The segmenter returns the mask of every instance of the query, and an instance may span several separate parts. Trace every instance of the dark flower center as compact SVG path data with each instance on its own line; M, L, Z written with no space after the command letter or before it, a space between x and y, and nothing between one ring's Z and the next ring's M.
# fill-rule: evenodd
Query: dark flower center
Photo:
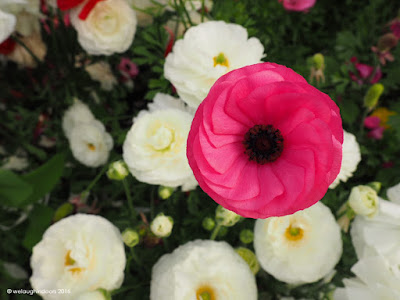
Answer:
M283 150L283 138L279 130L274 128L272 125L255 125L245 134L243 143L245 147L245 151L244 153L248 155L250 161L256 161L257 163L262 165L271 162L275 161L281 154Z

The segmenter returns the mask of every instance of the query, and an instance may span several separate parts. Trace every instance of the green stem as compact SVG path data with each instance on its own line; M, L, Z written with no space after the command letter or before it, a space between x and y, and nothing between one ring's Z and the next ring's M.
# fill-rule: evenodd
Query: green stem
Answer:
M89 185L81 194L81 198L85 198L89 193L90 191L99 180L104 173L108 168L108 164L106 164L97 175Z
M140 261L138 257L135 252L133 246L132 248L131 246L130 251L131 256L136 263L137 265L141 265Z
M211 235L210 240L215 240L216 237L221 227L221 224L217 223L217 224L213 231Z
M127 196L128 205L131 215L132 219L135 219L137 216L138 215L136 211L133 206L133 199L132 199L128 183L125 178L124 180L123 178L123 185L125 190L126 198Z
M25 49L33 58L37 63L37 64L41 64L41 60L25 45L26 44L22 42L18 37L14 36L10 37L17 43Z

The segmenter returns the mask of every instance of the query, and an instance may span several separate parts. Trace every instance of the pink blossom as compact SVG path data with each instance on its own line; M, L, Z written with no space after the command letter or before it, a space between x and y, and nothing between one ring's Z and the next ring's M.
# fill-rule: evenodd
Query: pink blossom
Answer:
M343 132L339 109L335 103L325 94L308 84L304 78L288 68L274 63L261 63L237 69L223 76L215 83L195 114L187 144L187 155L189 163L200 186L209 196L224 207L245 217L262 218L287 215L311 206L321 199L338 174L340 169L342 154Z
M289 11L307 11L315 5L316 1L317 0L279 0L279 2L283 3L284 8Z
M380 125L381 121L381 120L379 117L375 116L369 116L365 118L364 122L364 126L369 129L371 129L372 130L368 132L367 136L373 139L377 139L378 140L383 138L383 133L385 129L384 127Z
M400 19L396 18L398 19L394 19L390 24L390 29L395 36L399 39L400 39Z
M128 58L126 57L122 57L120 62L118 66L118 68L122 75L126 78L133 78L137 76L139 72L137 65Z
M357 71L357 74L353 73L350 70L349 75L352 80L356 82L360 85L367 83L373 84L378 82L381 78L382 74L381 70L379 66L375 68L372 66L360 63L358 61L356 57L352 57L350 61L353 63Z
M364 126L367 128L372 129L376 128L380 126L380 122L381 122L380 118L376 116L368 116L370 117L366 117L364 121Z

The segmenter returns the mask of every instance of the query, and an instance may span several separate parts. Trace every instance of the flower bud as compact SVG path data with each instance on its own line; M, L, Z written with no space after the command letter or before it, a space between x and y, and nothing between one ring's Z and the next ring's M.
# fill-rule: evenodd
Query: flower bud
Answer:
M158 191L159 197L164 200L165 200L171 197L171 196L175 190L175 188L163 186L159 186Z
M202 225L205 230L209 231L213 230L215 226L215 222L212 218L208 217L207 217L203 219Z
M152 222L150 226L150 228L154 235L161 238L164 237L168 237L171 233L173 226L173 221L172 217L168 216L166 216L162 213L161 213L156 216L156 217Z
M382 186L381 182L373 181L375 182L371 182L366 185L368 186L375 190L377 194L378 192L379 194L380 189L381 191L381 186Z
M140 239L139 235L137 231L130 228L126 228L122 234L122 238L126 246L127 245L129 247L133 247L137 245L139 243Z
M383 85L379 83L376 83L372 85L367 92L364 98L364 106L370 109L371 110L377 105L380 97L384 90L384 86Z
M73 212L74 208L73 204L67 202L59 206L54 215L53 220L55 222L56 222L71 214Z
M378 211L379 207L379 201L378 196L375 190L368 186L362 185L358 185L360 186L353 187L350 194L348 202L350 206L356 214L366 216L370 218L374 217Z
M248 244L252 243L254 238L254 234L252 230L247 229L243 229L240 233L240 236L239 236L242 243L247 244Z
M226 209L220 205L219 205L216 210L216 220L218 224L228 227L234 226L240 219L241 217L237 214L227 209Z
M120 160L114 162L109 165L109 168L107 172L107 175L110 180L119 180L117 181L123 180L127 175L128 177L129 172L124 162L125 161Z
M398 42L398 38L392 33L386 33L386 34L380 37L378 41L377 48L378 46L379 51L383 52L388 51L395 47L397 47L396 46Z
M257 274L260 268L256 255L250 250L246 248L242 247L240 247L234 250L242 257L245 262L249 265L250 269L254 275Z
M322 69L323 69L325 65L324 62L324 56L320 53L318 53L314 55L312 59L313 63L313 65L317 70Z

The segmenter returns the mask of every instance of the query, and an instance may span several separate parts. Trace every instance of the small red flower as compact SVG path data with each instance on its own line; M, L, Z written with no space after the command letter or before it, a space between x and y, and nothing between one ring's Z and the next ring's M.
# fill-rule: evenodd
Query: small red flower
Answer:
M105 0L88 0L84 6L83 7L78 17L82 20L86 20L86 19L90 13L97 3ZM62 10L62 11L71 9L81 4L86 0L57 0L57 4L60 10Z

